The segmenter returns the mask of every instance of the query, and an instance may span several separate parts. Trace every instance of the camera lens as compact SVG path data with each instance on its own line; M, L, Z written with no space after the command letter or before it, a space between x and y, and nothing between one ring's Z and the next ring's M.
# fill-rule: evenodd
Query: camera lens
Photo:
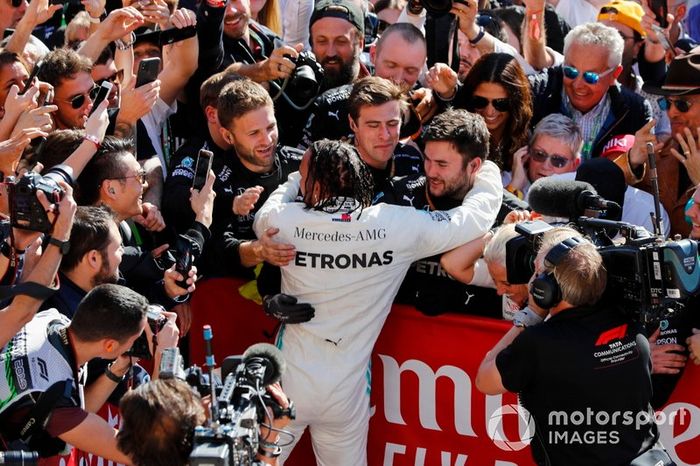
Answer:
M422 0L423 5L428 12L435 15L439 15L448 13L452 7L452 0Z

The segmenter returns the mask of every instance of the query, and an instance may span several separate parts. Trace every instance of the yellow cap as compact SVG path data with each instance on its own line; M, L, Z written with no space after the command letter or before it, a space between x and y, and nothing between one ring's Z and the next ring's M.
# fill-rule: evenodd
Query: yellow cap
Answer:
M627 26L636 31L642 36L646 35L645 31L642 27L641 22L644 12L643 8L637 2L628 0L615 0L603 6L600 10L597 20L600 21L605 20L614 21Z

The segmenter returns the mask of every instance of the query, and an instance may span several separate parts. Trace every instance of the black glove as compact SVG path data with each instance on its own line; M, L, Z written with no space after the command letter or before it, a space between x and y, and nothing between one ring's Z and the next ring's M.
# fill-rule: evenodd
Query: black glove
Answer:
M275 318L281 322L290 324L307 322L313 318L315 314L315 310L309 303L297 303L297 298L286 294L280 293L278 294L265 296L263 299L263 308L266 314Z

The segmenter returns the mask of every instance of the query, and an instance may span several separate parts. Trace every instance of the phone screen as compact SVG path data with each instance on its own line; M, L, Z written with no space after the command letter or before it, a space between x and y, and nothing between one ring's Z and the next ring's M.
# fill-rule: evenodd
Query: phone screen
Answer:
M92 109L90 111L90 115L92 115L103 100L105 100L109 95L113 87L112 83L106 81L101 84L98 93L94 100Z
M212 166L213 154L212 152L204 149L201 149L199 152L196 165L194 178L192 187L197 190L201 190L206 182L207 176Z

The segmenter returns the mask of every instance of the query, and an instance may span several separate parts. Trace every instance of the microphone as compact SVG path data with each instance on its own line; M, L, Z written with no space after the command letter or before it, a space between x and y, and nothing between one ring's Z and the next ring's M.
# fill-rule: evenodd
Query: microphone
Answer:
M280 350L271 344L265 343L259 343L249 347L243 354L243 362L245 366L245 371L250 380L254 380L263 386L265 386L278 382L286 369L286 364Z
M585 210L591 209L600 210L607 210L619 212L620 207L617 203L603 199L591 184L580 181L553 179L549 177L538 179L531 187L528 194L528 202L535 211L543 215L554 217L565 217L570 219L578 217L584 214Z

